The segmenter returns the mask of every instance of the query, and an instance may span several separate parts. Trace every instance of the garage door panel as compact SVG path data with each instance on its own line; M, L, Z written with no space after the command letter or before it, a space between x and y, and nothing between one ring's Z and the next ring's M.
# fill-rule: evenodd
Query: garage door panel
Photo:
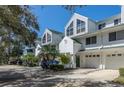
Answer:
M124 67L124 56L119 56L115 55L117 56L106 57L106 62L105 66L106 64L106 69L118 69L122 67Z
M89 57L91 58L86 58L85 62L86 60L86 67L94 68L98 68L99 66L100 58L96 57Z

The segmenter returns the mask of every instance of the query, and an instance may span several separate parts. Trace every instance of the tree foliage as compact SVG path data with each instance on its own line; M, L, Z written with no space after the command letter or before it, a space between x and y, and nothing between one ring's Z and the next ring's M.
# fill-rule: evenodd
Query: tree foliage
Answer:
M2 47L3 48L1 52L1 53L4 52L9 55L10 55L10 52L11 54L13 48L21 47L22 44L27 44L29 45L33 43L37 36L37 33L35 32L39 31L39 28L38 23L35 16L32 14L31 9L29 6L22 6L16 5L12 6L14 5L2 6L1 4L0 9L0 43L1 43L0 47ZM18 49L17 50L19 53Z
M61 62L64 64L68 64L70 61L70 56L69 55L61 54L60 57Z
M62 7L67 10L73 13L74 11L75 13L75 9L79 7L80 8L84 7L86 5L63 5Z
M54 59L58 54L59 56L59 54L58 50L57 50L55 45L44 45L41 50L43 54L42 55L46 57L47 57L48 61L50 58L51 55L53 58Z

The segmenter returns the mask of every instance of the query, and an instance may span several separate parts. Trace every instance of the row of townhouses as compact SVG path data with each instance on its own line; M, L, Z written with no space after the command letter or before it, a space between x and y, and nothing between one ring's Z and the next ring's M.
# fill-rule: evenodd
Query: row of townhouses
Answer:
M117 69L121 67L124 67L124 6L121 6L121 13L113 16L104 20L100 21L94 21L91 19L85 16L75 13L73 15L67 24L66 23L64 34L60 32L52 30L53 29L46 29L42 37L42 45L52 44L56 45L56 48L60 50L58 51L61 53L70 54L71 58L70 63L66 66L74 68L79 67L90 68L109 69Z

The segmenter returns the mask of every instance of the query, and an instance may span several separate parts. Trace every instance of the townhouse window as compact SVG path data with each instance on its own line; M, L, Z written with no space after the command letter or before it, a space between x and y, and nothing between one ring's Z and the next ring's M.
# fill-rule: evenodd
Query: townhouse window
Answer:
M115 19L114 21L114 25L117 25L121 23L121 19Z
M117 54L118 56L122 56L122 54Z
M112 54L112 56L116 56L116 54Z
M96 57L96 55L93 55L93 57Z
M100 57L100 55L97 55L97 57Z
M115 41L116 39L116 32L113 32L109 33L109 41Z
M43 43L46 43L46 34L44 34L43 39Z
M97 37L95 36L90 37L86 38L86 45L95 44L97 43Z
M99 24L98 27L99 30L104 28L106 25L106 23L101 23L103 24Z
M124 40L124 30L120 31L114 32L109 33L109 40L111 43L111 41Z
M67 34L65 35L69 36L73 35L73 21L69 26L66 31Z
M78 19L77 20L77 34L85 31L85 22Z
M47 34L47 42L50 42L51 40L51 36L48 32Z
M87 57L88 57L88 55L84 56Z

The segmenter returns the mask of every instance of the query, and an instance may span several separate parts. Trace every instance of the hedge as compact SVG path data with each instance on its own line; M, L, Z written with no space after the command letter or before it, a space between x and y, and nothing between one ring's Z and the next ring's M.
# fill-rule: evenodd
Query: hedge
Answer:
M124 68L120 68L119 71L120 76L124 76Z
M62 65L50 65L50 69L55 71L59 71L64 70L64 66Z

